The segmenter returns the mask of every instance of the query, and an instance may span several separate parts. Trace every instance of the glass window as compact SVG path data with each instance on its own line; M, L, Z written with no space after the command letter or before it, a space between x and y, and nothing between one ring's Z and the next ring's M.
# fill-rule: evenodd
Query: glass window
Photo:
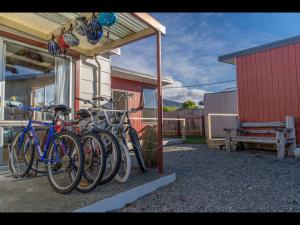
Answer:
M156 89L143 88L143 98L144 108L142 114L143 117L146 118L156 118L157 116L157 100Z
M114 104L114 109L119 110L126 110L127 108L127 100L128 99L124 98ZM126 92L117 91L113 91L113 92L112 96L113 100L118 100L121 96L122 95L126 93Z
M70 88L70 60L59 57L54 57L46 52L33 48L28 47L10 42L4 42L4 64L5 68L4 75L4 101L5 103L40 106L54 104L64 104L69 106ZM0 166L1 164L1 157L5 164L7 161L7 146L12 134L14 134L20 127L7 127L3 129L3 146L0 146ZM19 112L4 105L4 120L9 120L26 121L28 118L28 113L24 112ZM50 120L53 116L49 113L35 112L34 119L39 120ZM3 152L1 152L1 147L3 147Z
M62 104L69 105L69 95L70 63L69 59L60 58L60 57L55 58L46 52L13 43L6 43L5 60L5 102L16 104L40 106L52 104ZM8 107L5 107L4 112L4 120L23 120L27 119L27 113L16 113ZM38 111L35 115L35 119L45 119L48 117L44 112L42 116Z

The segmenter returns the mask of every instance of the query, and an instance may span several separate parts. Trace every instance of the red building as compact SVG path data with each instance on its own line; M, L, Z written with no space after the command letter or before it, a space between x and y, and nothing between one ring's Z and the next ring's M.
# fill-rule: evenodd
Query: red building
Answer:
M238 101L238 111L239 119L243 122L249 121L258 122L285 121L285 116L294 116L296 125L297 144L300 144L300 56L300 36L294 37L274 42L256 47L233 53L225 55L219 57L219 61L222 62L236 65L236 69Z
M132 98L128 99L128 104L125 100L117 105L117 109L122 109L131 108L135 108L140 106L143 102L144 106L144 110L132 114L133 120L133 125L139 133L142 130L147 122L147 118L157 118L157 90L156 85L157 81L155 77L151 75L118 67L112 65L111 72L111 95L113 99L116 99L125 92L134 94ZM162 86L168 85L173 83L172 80L162 78ZM150 122L158 122L153 120Z

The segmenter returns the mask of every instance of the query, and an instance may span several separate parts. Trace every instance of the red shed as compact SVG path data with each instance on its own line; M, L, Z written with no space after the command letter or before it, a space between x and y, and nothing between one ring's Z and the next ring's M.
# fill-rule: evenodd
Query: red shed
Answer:
M111 82L112 98L117 99L123 92L134 93L133 97L128 100L128 108L132 108L139 107L142 100L141 98L144 97L143 101L144 103L144 110L136 113L132 114L133 120L133 125L139 133L145 125L145 121L147 121L147 118L157 118L157 103L156 101L157 97L157 93L156 85L157 81L155 77L151 75L127 69L114 66L112 66L111 74L112 78ZM127 102L124 101L117 105L117 109L126 109L127 105ZM173 83L173 80L167 79L162 79L162 86L168 85Z
M240 120L244 122L248 121L259 122L284 121L286 116L294 116L296 125L297 144L300 144L300 55L300 36L294 37L274 42L256 47L233 53L225 55L219 57L219 61L222 62L236 65L238 100L238 113Z

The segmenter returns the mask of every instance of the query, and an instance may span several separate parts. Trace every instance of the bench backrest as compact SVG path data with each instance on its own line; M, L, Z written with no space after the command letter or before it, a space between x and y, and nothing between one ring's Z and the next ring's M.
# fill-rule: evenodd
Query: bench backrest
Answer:
M240 125L241 128L255 128L262 127L260 128L267 127L275 127L273 128L280 127L285 127L286 129L286 122L284 121L280 121L278 122L241 122Z

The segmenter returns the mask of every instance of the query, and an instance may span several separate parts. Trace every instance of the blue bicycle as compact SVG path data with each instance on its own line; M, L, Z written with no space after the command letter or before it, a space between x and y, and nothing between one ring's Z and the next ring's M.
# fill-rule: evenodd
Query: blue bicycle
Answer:
M51 186L59 193L65 194L68 193L76 188L80 181L84 170L84 155L79 138L73 133L67 130L59 132L56 132L55 127L59 114L67 115L71 109L63 105L42 107L20 106L9 104L6 105L9 107L13 107L20 111L29 111L29 119L26 127L15 134L10 146L10 165L13 175L17 177L22 177L28 175L33 165L36 149L38 158L35 163L42 162L46 167L48 180ZM54 114L52 122L42 122L33 120L33 111L46 112L52 111ZM44 126L48 128L47 134L43 142L43 146L41 147L33 126L33 124ZM36 164L36 169L39 167Z

